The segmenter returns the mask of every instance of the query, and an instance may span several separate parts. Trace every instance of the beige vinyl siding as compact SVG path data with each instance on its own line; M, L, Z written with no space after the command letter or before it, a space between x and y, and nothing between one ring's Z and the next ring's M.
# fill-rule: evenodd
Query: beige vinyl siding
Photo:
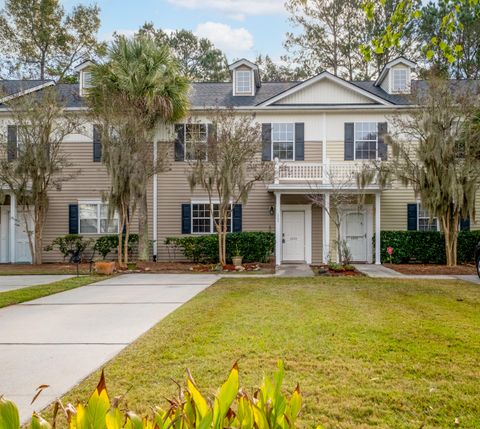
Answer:
M338 83L323 79L307 86L303 89L285 97L277 101L275 104L280 104L284 105L289 104L357 104L373 103L372 99L357 93L350 88L346 88Z
M307 162L316 162L321 163L322 161L322 142L320 141L305 141L304 146L304 161Z
M343 140L341 141L328 141L327 144L327 157L330 162L343 162L344 160L344 142Z
M312 264L321 264L323 256L323 233L322 208L314 205L312 208Z

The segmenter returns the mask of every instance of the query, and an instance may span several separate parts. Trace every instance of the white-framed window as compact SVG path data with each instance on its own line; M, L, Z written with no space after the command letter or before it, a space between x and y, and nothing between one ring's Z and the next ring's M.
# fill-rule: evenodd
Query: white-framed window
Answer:
M199 160L197 159L206 160L207 158L208 129L207 124L190 123L192 124L184 124L185 148L185 160Z
M82 81L83 88L91 88L92 86L92 75L91 71L83 71L82 73L83 79L83 83Z
M362 160L371 160L377 158L378 148L378 124L375 122L358 122L354 124L354 151L355 159Z
M192 220L191 224L192 231L191 229L192 234L208 234L216 232L214 220L218 221L219 217L219 204L213 204L213 217L210 209L210 204L207 202L192 202L191 206ZM230 215L227 221L227 229L230 233L232 230L232 210L230 210Z
M272 134L271 138L272 142L272 155L273 159L277 158L282 161L291 161L295 159L295 127L294 123L272 123Z
M436 218L430 219L428 211L424 209L420 203L418 203L417 212L417 229L420 231L438 231L438 219Z
M236 94L252 94L252 72L249 70L237 70L235 73Z
M79 234L118 234L119 224L118 215L116 212L111 220L108 219L108 205L101 202L79 202Z
M400 93L404 93L409 91L409 70L401 68L397 69L391 69L392 75L392 92Z

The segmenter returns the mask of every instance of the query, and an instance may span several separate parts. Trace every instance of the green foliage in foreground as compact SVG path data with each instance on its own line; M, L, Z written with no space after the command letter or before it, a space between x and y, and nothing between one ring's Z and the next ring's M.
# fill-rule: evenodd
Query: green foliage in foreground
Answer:
M267 262L274 251L275 245L275 234L268 232L233 232L226 235L226 251L227 261L231 260L232 256L243 256L243 262ZM218 262L218 234L210 234L208 235L190 235L179 237L170 237L165 240L166 245L180 248L185 257L193 262L208 263L214 263Z
M240 389L238 365L234 365L227 379L218 390L214 398L210 399L202 395L189 371L185 387L180 389L178 396L169 401L169 408L165 410L156 408L152 417L141 418L135 413L123 411L120 407L120 402L117 398L111 404L107 391L103 372L95 390L90 397L86 406L79 404L75 409L70 403L65 407L59 403L64 411L69 429L187 429L191 428L206 429L238 428L245 429L292 429L296 427L296 421L302 405L302 399L298 385L288 399L281 391L284 375L284 364L279 360L278 369L273 378L266 377L261 387L251 395ZM18 410L13 402L0 397L0 429L20 429ZM55 413L51 425L38 414L33 413L30 429L50 429L57 426Z
M18 289L0 293L0 308L28 301L50 295L72 289L98 281L103 278L99 276L82 276L80 277L76 277L70 278L47 284Z
M446 264L444 235L440 232L434 231L381 231L381 257L383 262L404 263L415 262L429 264ZM458 234L457 253L457 263L474 263L474 252L476 244L480 241L480 231L463 231ZM392 257L388 254L387 250L388 246L393 248Z

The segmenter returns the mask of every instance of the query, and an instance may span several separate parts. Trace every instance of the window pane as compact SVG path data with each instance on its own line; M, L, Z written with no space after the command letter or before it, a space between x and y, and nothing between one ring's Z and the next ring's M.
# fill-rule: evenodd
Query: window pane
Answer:
M192 204L192 233L211 233L211 224L210 211L209 204Z
M82 234L95 234L98 232L97 229L97 219L80 219L80 231L78 231Z
M79 205L79 215L81 219L97 219L97 204L83 204Z
M118 229L118 219L111 219L113 220L109 221L106 219L101 219L100 222L100 233L115 234L119 232Z
M240 93L250 93L251 91L251 73L250 71L242 70L244 71L240 70L236 72L236 91Z
M377 129L378 127L377 123L371 122L366 123L355 123L355 159L375 159L377 156L377 147L378 133Z
M186 124L186 128L185 139L186 149L185 158L188 160L203 159L207 159L207 141L208 137L206 124Z
M294 123L273 123L272 126L272 138L273 158L277 158L277 157L281 160L286 161L294 159Z

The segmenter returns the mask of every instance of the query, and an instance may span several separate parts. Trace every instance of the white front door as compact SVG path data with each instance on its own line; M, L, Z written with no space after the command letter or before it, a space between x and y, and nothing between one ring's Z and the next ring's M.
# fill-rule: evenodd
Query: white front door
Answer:
M31 263L32 260L29 243L28 234L26 230L24 216L24 212L20 210L17 213L17 218L15 223L16 229L15 227L16 245L15 247L16 251L16 257L15 261L21 263ZM29 229L33 231L32 221L31 216L28 217L29 223Z
M364 262L368 260L367 253L367 218L366 211L349 211L345 213L344 226L344 238L346 241L351 253L351 257L352 261L360 262Z
M305 261L305 211L283 211L282 215L283 223L283 261Z
M0 263L7 263L10 261L9 252L9 206L0 206Z

